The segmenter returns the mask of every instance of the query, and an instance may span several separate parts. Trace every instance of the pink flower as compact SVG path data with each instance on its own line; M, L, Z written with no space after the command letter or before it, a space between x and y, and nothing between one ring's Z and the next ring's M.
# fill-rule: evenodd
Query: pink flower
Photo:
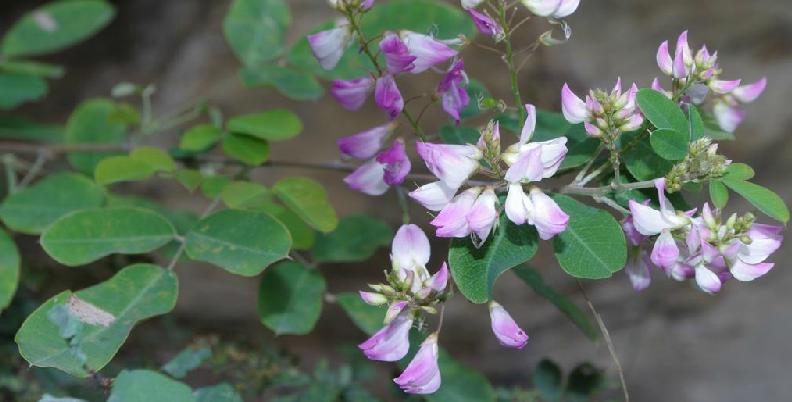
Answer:
M520 184L511 184L509 187L504 209L508 218L514 223L518 225L527 223L535 226L541 239L548 240L558 234L565 230L569 220L569 216L563 212L553 200L539 189L535 188L531 189L529 194L525 194Z
M413 322L413 317L411 311L403 311L390 322L367 340L359 345L359 347L369 359L381 361L398 361L406 355L409 349L409 342L408 335Z
M376 157L376 161L384 165L384 175L383 179L386 184L391 186L401 184L409 173L411 168L411 163L405 151L404 141L400 138L392 142L391 146L382 152Z
M374 306L378 306L387 303L387 299L384 295L377 293L371 292L359 291L359 294L362 300L367 304Z
M447 237L462 238L466 237L472 232L467 217L471 212L476 201L481 191L477 186L466 190L455 197L449 204L445 206L435 218L430 223L436 227L436 236L441 237Z
M334 69L352 40L352 34L345 19L337 21L335 28L310 35L308 35L307 39L312 52L324 70L329 70Z
M665 230L673 230L687 225L690 221L688 217L678 215L675 210L668 202L665 195L665 179L657 179L655 182L658 192L658 196L660 203L660 211L630 199L629 206L633 219L633 223L637 231L644 235L656 235Z
M386 32L382 40L379 45L382 52L385 58L386 64L389 72L395 74L412 71L415 67L414 62L417 57L410 54L407 46L398 35L392 32Z
M427 337L422 344L418 352L399 377L395 378L394 382L404 391L411 394L431 394L438 390L441 384L441 376L438 364L438 357L437 334L435 333Z
M700 289L705 292L711 294L720 291L722 284L720 277L709 269L703 266L704 265L700 265L695 268L695 280Z
M447 205L455 195L457 188L448 187L443 181L436 181L422 186L410 193L409 196L417 201L427 209L433 211L439 211Z
M635 291L639 292L647 288L651 282L651 275L649 269L649 259L646 253L642 250L634 248L630 251L627 263L625 267L625 271Z
M478 11L472 8L467 10L478 31L483 35L494 37L497 42L504 37L504 31L500 24L487 14Z
M400 92L392 75L386 74L376 80L375 89L375 101L378 106L387 113L391 119L395 119L402 111L404 107L404 101Z
M496 209L496 205L498 201L496 194L491 188L487 188L479 195L466 217L470 231L476 234L481 243L485 242L498 220L499 214Z
M332 82L332 86L330 90L332 96L346 109L352 111L359 110L365 102L374 85L374 79L369 76L350 80L336 80Z
M456 56L458 52L448 46L444 43L435 39L430 36L408 31L402 31L400 34L402 40L409 50L409 54L415 57L414 63L414 67L410 72L414 74L420 73L438 64L440 64Z
M657 62L658 66L663 73L670 76L673 72L673 60L669 52L669 43L666 39L666 41L662 42L658 49L657 56Z
M738 79L729 81L725 80L711 80L708 85L710 89L714 92L718 94L726 94L730 93L740 86L741 81L742 80Z
M429 260L431 251L429 241L426 235L417 225L411 224L401 225L393 240L391 251L391 258L395 267L401 270L415 270L415 267L425 267Z
M745 111L737 105L736 102L728 103L722 100L718 100L714 106L713 111L716 121L721 129L727 132L734 132L739 124L745 119Z
M511 166L507 171L505 178L508 182L514 183L522 181L536 182L546 178L552 177L560 167L567 153L567 149L566 145L567 141L566 137L561 137L542 142L530 142L526 144L517 146L517 144L510 147L503 155L504 160Z
M743 103L750 103L754 101L762 94L766 87L767 82L767 78L763 78L758 81L752 84L744 85L738 87L732 91L732 95L738 100Z
M625 219L622 225L625 235L629 245L634 246L638 246L642 244L648 237L638 232L633 223L633 215L628 215ZM648 199L644 204L648 203Z
M466 75L463 70L464 66L464 60L460 59L453 63L439 85L437 91L441 95L443 109L452 117L458 125L460 121L460 113L469 103L469 96L466 90L461 84L467 81Z
M666 229L662 231L660 235L657 239L651 254L651 261L656 265L663 268L671 268L676 263L680 253L679 249L674 239L669 230Z
M375 160L371 159L359 167L349 175L344 178L344 182L351 188L369 195L382 195L388 190L388 186L384 180L384 166Z
M424 161L429 171L441 180L448 187L457 189L479 168L479 161L482 157L481 151L475 146L468 144L460 145L438 144L423 142L418 142L416 145L417 152Z
M525 331L520 328L506 310L498 303L493 300L489 305L492 331L501 345L512 348L521 349L526 345L529 338Z
M360 133L338 139L337 144L341 153L346 156L361 160L366 160L374 157L377 153L384 145L386 139L395 127L394 123L390 123L375 127Z
M585 102L570 90L567 84L564 84L561 95L562 111L567 121L573 124L581 123L588 119L590 113Z
M686 78L690 72L690 67L693 62L692 53L687 40L687 31L683 31L678 38L675 51L672 68L672 74L674 78L681 79Z

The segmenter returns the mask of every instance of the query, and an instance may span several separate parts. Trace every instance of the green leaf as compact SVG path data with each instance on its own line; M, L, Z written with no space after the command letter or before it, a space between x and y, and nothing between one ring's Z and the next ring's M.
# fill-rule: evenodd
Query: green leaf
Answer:
M176 165L174 161L168 153L159 148L145 146L133 149L129 156L133 160L141 162L149 166L153 171L170 173L176 170Z
M123 370L113 382L112 390L107 402L196 402L196 397L193 393L192 389L183 383L173 380L160 373L149 370Z
M771 218L786 224L789 220L789 211L782 198L772 191L762 186L746 181L729 178L724 178L723 183L735 192L739 194L759 210Z
M202 363L211 356L211 349L208 347L187 347L180 352L172 359L162 366L161 370L165 372L174 378L181 379L185 377L189 371L193 370L201 366Z
M19 280L20 268L20 257L16 245L13 240L4 230L0 230L0 312L8 306L12 299L16 291Z
M273 186L273 190L280 200L289 208L299 216L312 227L322 232L328 233L334 230L338 224L338 219L335 211L327 198L326 192L323 186L319 183L311 179L303 177L291 177L280 180Z
M15 74L30 75L42 78L49 78L53 79L62 78L65 71L63 67L59 65L50 64L26 60L6 60L4 61L0 61L0 71Z
M447 125L440 128L440 135L444 144L453 144L457 145L466 144L476 144L481 134L478 129L470 127Z
M642 89L638 91L636 98L638 105L645 116L653 125L659 129L667 129L676 131L682 133L689 133L689 124L687 119L678 105L663 94L651 89Z
M226 39L244 66L256 66L277 58L283 50L283 43L285 39L285 34L291 21L291 15L285 0L234 0L228 13L223 22L223 29Z
M449 251L448 260L451 273L460 292L469 300L474 303L485 303L492 299L492 289L497 278L504 272L531 259L536 252L538 244L536 232L530 225L516 225L510 221L502 213L498 227L485 244L478 248L474 245L470 239L453 239Z
M195 390L196 402L243 402L242 398L234 388L234 387L227 383L222 383L217 385L206 387L198 388Z
M675 161L684 159L688 152L688 146L690 137L688 132L681 132L670 129L658 129L650 134L650 143L655 152L660 156L666 160Z
M192 169L182 169L175 172L175 177L177 181L185 187L188 191L192 192L200 186L203 178L200 172L196 170Z
M215 213L202 220L186 235L186 252L190 258L211 263L232 273L244 276L254 276L259 274L269 265L284 258L288 255L291 244L291 239L287 230L282 224L267 214L237 210L224 210Z
M57 1L51 2L25 15L14 24L7 32L3 38L0 53L6 56L24 56L44 54L57 51L80 41L90 36L108 24L115 14L114 8L108 3L98 0L72 0L70 1Z
M658 156L654 151L651 145L649 137L641 137L643 132L632 132L628 133L623 133L620 138L621 146L623 150L622 158L628 171L638 180L651 180L660 177L664 177L669 170L673 167L673 163Z
M348 262L363 261L372 257L378 248L389 245L393 237L393 231L388 225L381 221L362 215L357 215L341 219L336 229L328 234L319 234L312 252L315 262Z
M727 204L729 199L729 194L728 190L724 184L721 181L713 180L709 182L709 191L710 197L715 207L720 209L724 208Z
M583 363L576 367L569 375L567 381L567 387L564 400L572 402L585 402L590 401L592 396L605 385L605 376L603 372L589 363Z
M579 308L567 297L559 293L554 289L545 283L538 271L525 265L514 269L514 273L524 282L528 285L538 294L550 302L555 306L565 315L591 340L598 340L599 333L589 318L589 316Z
M77 211L61 217L45 230L41 237L41 243L44 249L53 259L67 266L76 266L83 265L114 253L131 254L138 254L150 252L164 245L174 238L175 231L170 222L158 214L146 209L129 207L118 207L116 208L96 208Z
M197 152L206 150L215 144L220 138L222 134L222 130L211 124L203 124L191 128L183 134L180 140L179 147L181 150Z
M742 181L749 180L754 177L755 173L753 169L748 165L744 163L732 163L727 167L723 178L730 180Z
M103 185L107 185L119 182L144 180L149 178L155 173L149 164L132 158L130 156L121 156L112 156L102 159L97 165L94 174L95 181L99 184Z
M291 111L283 109L274 109L263 112L232 117L227 123L227 128L229 131L241 133L269 141L279 141L289 139L298 135L302 130L302 124L298 117Z
M223 139L222 147L224 152L230 157L252 166L258 166L265 162L269 157L269 144L264 140L245 135L235 133L231 133Z
M0 116L0 138L7 139L17 139L29 141L52 142L63 142L64 130L63 126L35 122L16 116Z
M220 195L225 186L231 181L228 177L219 175L217 176L209 176L203 177L201 184L201 189L204 195L208 198L214 198Z
M0 217L7 226L15 231L30 234L39 234L47 227L59 218L73 211L101 206L105 197L104 190L86 177L78 174L60 172L46 177L33 185L7 197L0 207Z
M262 209L283 224L288 230L292 239L292 248L296 250L309 250L314 245L316 238L316 232L305 221L292 211L278 204L269 202L264 205Z
M296 262L284 261L271 268L263 277L260 284L258 303L259 314L263 324L277 335L291 334L296 335L305 335L313 329L321 313L322 303L326 287L325 280L317 270L308 268Z
M82 365L97 372L112 359L126 339L133 326L139 321L171 311L176 303L178 289L177 278L172 272L150 264L134 264L123 269L108 281L74 293L66 291L51 298L32 313L21 326L15 339L22 357L32 365L39 367L55 367L77 377L89 376ZM71 344L61 336L58 325L47 316L53 308L86 303L94 306L113 316L112 322L106 326L89 324L91 315L81 314L82 333L71 340L77 344ZM85 355L81 358L76 349ZM74 304L75 300L83 303Z
M549 402L558 401L562 395L563 389L563 376L561 368L555 363L547 359L542 359L537 365L533 373L532 377L534 385L543 399Z
M688 106L689 110L689 125L690 143L706 136L705 128L705 124L697 107L690 105Z
M64 140L66 144L105 144L110 145L123 143L126 137L126 125L111 119L117 107L113 102L102 99L94 99L81 103L68 119ZM99 152L77 152L68 155L69 162L79 171L86 174L93 174L96 166L105 156L119 153Z
M16 74L0 73L0 103L0 109L10 109L18 106L24 103L41 99L47 92L47 82L41 78L30 75Z
M265 65L253 67L244 67L240 72L240 77L244 85L249 88L260 86L274 86L280 93L289 98L295 100L316 100L321 98L324 94L324 89L314 75L309 73L292 68L283 67L275 65Z
M234 181L225 186L221 193L221 200L230 208L252 210L261 210L265 204L271 200L272 196L270 191L263 185L256 183L244 181Z
M571 217L565 231L557 235L554 239L555 255L562 268L573 277L589 279L601 279L610 277L614 273L622 269L626 262L626 240L620 224L608 212L587 206L565 195L556 194L552 196L562 210Z

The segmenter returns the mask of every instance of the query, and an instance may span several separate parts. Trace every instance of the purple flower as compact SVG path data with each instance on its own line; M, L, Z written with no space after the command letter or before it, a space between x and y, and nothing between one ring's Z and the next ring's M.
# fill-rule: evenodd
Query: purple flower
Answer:
M526 345L529 338L525 331L520 328L506 310L498 303L493 300L489 305L492 331L501 345L512 348L521 349Z
M352 34L345 19L337 21L335 28L310 35L308 35L307 39L312 52L323 69L328 70L334 69L352 40Z
M663 73L670 76L673 72L673 60L670 54L669 49L669 42L666 40L660 44L657 53L657 62L658 66Z
M369 359L383 361L398 361L406 355L409 349L409 342L408 335L413 322L413 317L411 311L403 311L390 322L367 340L358 346Z
M679 249L674 239L669 230L663 230L657 239L651 254L651 261L656 265L662 268L671 268L676 263L680 253Z
M427 337L422 344L418 352L399 377L395 378L394 382L404 391L411 394L431 394L438 390L441 384L441 376L438 364L438 357L437 334L435 333Z
M378 306L387 303L387 298L383 295L378 293L361 291L360 290L359 294L362 300L367 304L374 306Z
M484 35L494 37L497 42L504 37L504 29L491 17L488 14L480 12L472 8L467 10L478 31Z
M567 121L573 124L577 124L583 122L588 119L590 113L584 101L570 90L569 86L565 83L562 89L561 99L562 105L562 111Z
M695 280L697 284L701 290L707 293L716 293L721 290L722 282L719 276L709 269L702 265L695 267Z
M429 241L424 232L417 226L413 224L407 224L400 227L395 236L392 243L391 254L391 258L394 269L398 271L400 279L404 280L411 274L418 279L413 281L412 291L419 290L423 281L429 276L425 267L429 260L431 251Z
M377 153L384 145L386 139L390 134L394 128L393 122L375 127L357 134L340 138L337 141L338 148L343 155L360 160L366 160L374 157Z
M738 80L713 80L709 81L708 86L712 91L718 94L726 94L730 93L736 89L740 86L741 80L737 79Z
M648 237L638 232L633 223L633 215L628 215L625 219L622 225L623 230L626 238L628 242L631 246L638 246L642 244Z
M442 209L449 203L456 193L457 189L447 186L442 180L424 185L409 193L409 196L417 201L426 208L432 211L439 211Z
M386 74L376 80L375 89L375 101L378 107L385 111L391 119L394 119L400 115L404 107L404 101L400 92L392 75Z
M463 238L468 236L472 232L467 219L473 208L474 204L480 193L481 189L477 187L473 187L457 195L449 204L445 206L435 218L430 223L436 227L436 236L441 237Z
M389 72L395 74L412 71L415 67L414 62L417 57L410 54L407 46L398 35L392 32L386 32L379 46L385 58L386 64Z
M644 235L656 235L660 233L664 230L674 230L689 224L691 220L686 216L678 215L673 207L668 202L665 195L665 179L657 179L655 183L658 192L658 196L660 203L660 210L655 209L647 205L631 200L629 202L629 207L632 215L633 223L637 231Z
M493 228L498 220L499 214L496 208L498 200L496 195L492 188L487 188L479 195L466 217L469 228L476 236L482 244L486 241Z
M693 62L692 53L687 41L687 31L683 31L678 38L675 51L672 67L672 74L674 78L681 79L686 78L690 72L690 67Z
M359 167L349 175L344 178L344 182L351 188L369 195L383 195L389 188L384 179L384 166L375 160L371 159Z
M416 145L417 152L424 161L429 171L445 183L444 184L450 188L458 189L479 167L479 161L483 156L480 150L475 146L468 144L459 145L441 144L437 144L422 142L418 142Z
M636 248L632 248L629 253L628 261L625 267L625 271L635 291L639 292L647 288L651 282L651 275L649 269L650 259L643 250Z
M414 67L410 72L414 74L420 73L438 64L440 64L456 56L458 52L442 42L435 39L428 35L424 35L409 31L402 31L400 35L402 40L409 50L409 54L415 56Z
M370 77L362 77L357 79L347 80L336 80L332 82L332 86L330 90L332 96L346 109L352 111L359 110L365 102L374 85L374 79Z
M391 186L401 184L411 169L411 163L405 151L404 141L400 138L392 142L391 146L376 157L376 161L384 165L384 182Z
M360 4L361 9L365 11L366 10L370 9L373 5L374 4L374 0L362 0Z
M558 234L565 230L569 220L569 216L558 207L557 203L539 189L535 188L531 189L529 194L525 194L521 184L511 184L509 187L504 209L508 218L514 223L518 225L527 223L535 226L541 239L548 240Z
M467 91L461 84L467 80L466 76L463 70L464 66L464 60L460 59L453 63L439 85L437 91L441 96L443 108L454 120L458 125L460 121L460 113L469 103L469 97Z
M758 81L752 84L744 85L738 87L732 91L732 95L738 100L743 103L750 103L754 101L762 94L766 87L767 82L767 78L763 78Z

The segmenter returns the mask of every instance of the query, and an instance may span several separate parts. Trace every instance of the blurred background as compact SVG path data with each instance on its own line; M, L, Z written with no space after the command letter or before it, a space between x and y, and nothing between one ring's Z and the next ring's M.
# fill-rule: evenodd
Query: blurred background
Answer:
M748 115L734 142L722 143L722 151L732 159L749 163L757 170L756 182L777 191L789 204L792 199L792 139L788 97L792 90L792 7L789 0L628 0L582 0L579 10L568 19L574 32L570 43L538 51L520 75L523 98L543 109L559 110L559 92L565 81L577 92L592 87L610 88L617 77L646 87L659 72L655 63L656 45L688 28L691 44L718 50L725 78L752 82L766 75L770 84L760 99L747 107ZM792 291L792 272L785 262L792 258L792 246L785 246L775 255L776 269L754 283L728 283L720 294L711 296L656 274L650 289L636 295L622 272L610 280L583 283L611 331L634 401L744 402L789 400L792 390L788 366L792 358ZM328 162L338 157L335 140L383 122L382 113L371 104L356 114L345 111L330 96L315 102L293 102L271 89L245 89L236 75L240 64L224 40L221 24L230 3L225 0L117 0L118 17L94 38L46 60L67 66L67 77L51 82L50 95L42 102L23 107L18 112L39 120L62 123L81 100L108 95L113 85L121 81L157 85L154 109L163 114L203 97L230 115L275 107L289 107L302 118L306 130L294 140L273 145L272 154L278 158ZM173 324L201 333L213 333L280 346L296 357L299 364L309 368L321 358L339 359L338 344L356 344L365 339L336 305L327 304L317 328L308 336L275 338L257 321L257 280L232 276L204 263L182 263L177 270L181 281L179 301L170 323L153 320L135 330L120 356L164 362L176 352L167 337ZM442 342L457 359L482 371L496 386L529 385L531 372L539 359L550 357L568 370L584 360L606 369L613 382L616 375L604 344L593 344L550 304L507 273L497 284L495 295L532 336L529 345L521 352L500 347L490 333L488 311L457 296L447 310ZM340 216L364 212L398 226L401 214L394 191L373 199L345 188L341 173L288 170L318 178L327 188ZM388 262L386 249L365 264L323 266L330 292L353 291L379 279ZM505 67L497 57L472 45L463 54L468 75L482 82L496 98L510 99ZM23 250L25 263L41 265L40 271L64 280L35 290L46 299L72 283L93 284L91 273L75 280L73 271L47 260L31 237ZM293 16L291 42L333 15L323 0L288 0ZM533 262L549 283L584 307L576 283L560 270L547 243ZM157 197L173 208L200 210L199 199L164 181L151 181L133 190ZM0 3L0 32L17 18L43 1L4 1ZM402 93L413 94L434 86L439 78L430 74L400 82ZM527 45L549 26L536 18L519 31L517 42ZM258 169L256 179L272 184L285 170ZM425 121L429 132L446 122L442 112L436 108ZM439 265L447 242L436 243L431 270ZM429 216L415 204L412 217L424 224ZM733 197L730 209L749 208L739 197ZM387 389L389 371L383 367L382 388Z

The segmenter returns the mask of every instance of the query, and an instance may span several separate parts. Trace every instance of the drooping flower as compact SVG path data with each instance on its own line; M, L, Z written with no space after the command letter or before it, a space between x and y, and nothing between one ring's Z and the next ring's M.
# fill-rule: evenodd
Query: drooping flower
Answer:
M411 162L405 151L404 141L400 138L392 142L391 146L376 156L376 161L384 165L384 175L383 179L386 184L391 186L401 184L409 173L411 168Z
M351 188L362 193L375 196L384 194L388 190L389 186L384 182L384 166L373 158L359 167L349 175L344 178L344 182Z
M337 144L341 153L346 156L361 160L366 160L375 156L383 147L387 138L393 130L395 124L390 123L378 126L360 133L338 139Z
M633 223L637 231L644 235L656 235L660 233L664 230L672 230L677 229L690 223L690 219L683 214L678 214L668 201L665 195L665 179L662 178L655 181L655 185L657 189L660 206L660 210L656 209L630 199L629 206L633 219Z
M469 96L466 90L462 85L467 79L464 70L464 61L460 59L453 63L442 80L438 85L437 92L441 97L443 110L451 116L457 124L459 124L461 111L469 104Z
M466 237L472 232L467 217L471 212L476 201L481 191L477 186L466 190L458 195L447 205L443 208L440 212L430 223L437 228L436 233L437 237L449 237L462 238Z
M409 331L412 326L413 320L413 314L409 311L403 310L388 324L373 335L367 340L359 345L359 347L369 359L381 361L398 361L406 355L409 349Z
M631 283L634 290L637 292L647 289L651 282L651 276L649 268L651 262L645 252L637 248L634 247L629 250L627 263L625 267L625 271Z
M477 11L473 7L467 10L479 33L483 35L492 37L497 41L504 39L505 33L501 25L486 13Z
M425 267L429 260L431 252L429 241L426 235L417 225L411 224L401 225L393 240L391 251L391 258L394 268L398 270L400 278L406 278L408 272L413 272L419 280L419 282L424 280L429 276Z
M680 253L679 249L669 229L664 229L656 241L651 254L651 261L656 265L662 268L671 268L678 260Z
M505 211L508 218L514 223L519 225L527 223L535 226L541 239L548 240L565 230L569 220L569 216L563 212L554 200L545 194L539 188L532 188L528 194L525 194L521 184L509 184L507 197L505 203Z
M573 13L579 5L580 0L521 0L524 6L537 16L559 18L563 18Z
M350 80L333 80L330 91L332 96L346 109L352 111L360 110L374 86L374 79L369 76Z
M422 186L409 193L409 196L417 201L426 208L431 211L439 211L445 207L452 199L456 193L457 189L448 186L442 181L437 181Z
M407 46L398 35L392 32L386 32L382 40L379 45L381 51L385 58L387 68L391 74L395 74L412 71L415 67L414 62L418 57L411 55Z
M400 115L404 107L404 100L400 92L392 75L386 74L376 80L375 89L375 101L378 107L387 113L390 119L394 119Z
M333 70L352 41L352 33L346 19L339 19L336 23L336 27L328 30L309 35L307 39L312 52L323 69L328 70Z
M416 148L419 155L424 161L430 172L440 179L446 186L456 189L460 187L479 167L479 161L482 157L482 153L476 146L468 144L460 145L442 144L438 144L423 142L417 142Z
M746 103L750 103L754 101L759 97L766 87L767 82L766 77L754 83L737 87L717 100L713 108L714 115L720 128L728 132L734 132L739 124L743 121L745 114L742 105Z
M516 323L503 306L493 300L489 303L489 307L492 331L501 345L512 348L521 349L526 345L529 337Z
M437 341L438 335L435 333L428 336L424 341L415 356L398 378L394 378L394 382L404 391L411 394L430 394L436 392L439 388L441 384L441 376L438 364L438 350Z
M469 229L474 233L479 240L479 244L484 243L495 226L498 221L499 214L496 208L498 202L498 198L492 188L487 188L479 195L466 217Z
M403 42L407 47L410 55L414 56L415 60L413 61L414 67L410 72L416 74L423 72L434 66L442 63L456 56L458 52L442 42L430 36L408 31L402 31L400 35Z

